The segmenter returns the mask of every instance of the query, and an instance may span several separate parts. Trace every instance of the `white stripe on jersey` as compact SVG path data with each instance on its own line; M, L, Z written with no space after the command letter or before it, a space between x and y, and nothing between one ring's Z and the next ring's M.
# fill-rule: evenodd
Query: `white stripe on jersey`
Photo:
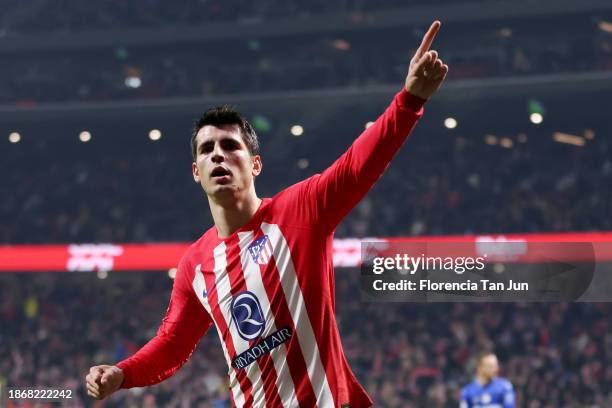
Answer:
M304 300L292 260L289 247L279 227L274 224L261 223L261 228L271 241L274 257L287 304L297 332L298 339L306 364L310 379L319 407L334 407L333 397L322 362L313 329L306 310Z
M230 307L225 308L221 306L225 304L230 305L232 296L230 288L230 278L227 270L226 245L222 241L214 250L214 258L215 262L214 271L218 297L219 309L224 318L229 329L237 356L249 348L249 342L245 340L239 335L236 327L232 320ZM252 393L254 406L265 406L266 402L263 384L261 380L261 372L257 364L252 364L245 368L246 374L252 384Z
M228 375L230 379L230 387L236 406L240 407L244 406L245 402L244 395L240 387L240 383L237 378L235 370L231 365L231 360L226 345L222 336L221 330L217 326L217 333L219 337L228 366ZM210 316L212 320L216 323L212 313L211 308L208 302L208 297L203 297L203 292L205 289L208 294L211 288L207 288L204 277L201 271L201 264L198 264L195 269L195 276L192 284L198 298Z
M248 246L252 243L254 235L253 232L243 232L238 234L243 272L247 290L255 294L259 300L262 308L265 314L266 328L264 332L260 335L263 338L277 330L266 290L263 284L263 280L259 264L254 262L248 250ZM286 345L284 343L270 352L277 375L276 386L281 400L284 407L294 407L299 406L294 385L289 369Z

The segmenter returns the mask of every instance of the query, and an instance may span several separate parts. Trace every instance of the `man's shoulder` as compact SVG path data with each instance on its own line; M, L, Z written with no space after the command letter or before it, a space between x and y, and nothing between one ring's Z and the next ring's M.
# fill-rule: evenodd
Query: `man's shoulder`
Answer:
M502 377L498 377L494 379L494 382L496 386L505 390L511 389L513 388L512 383L507 379Z
M289 186L276 193L270 200L269 210L266 215L275 217L280 220L296 225L302 224L307 225L311 225L313 220L317 219L317 212L320 206L317 203L321 197L317 196L317 182L322 175L317 173L303 180Z
M462 388L462 392L467 394L472 393L476 391L481 388L479 383L475 380L473 380L467 384Z

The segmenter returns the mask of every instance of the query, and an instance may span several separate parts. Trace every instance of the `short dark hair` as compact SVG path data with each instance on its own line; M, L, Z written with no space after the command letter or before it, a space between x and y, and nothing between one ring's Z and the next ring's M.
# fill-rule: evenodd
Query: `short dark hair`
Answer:
M195 123L191 138L192 159L195 161L197 154L196 150L197 146L196 137L198 133L204 126L209 125L217 126L222 125L238 125L240 129L242 138L249 152L253 156L259 154L259 141L254 129L247 119L242 116L243 115L232 107L227 105L209 108Z

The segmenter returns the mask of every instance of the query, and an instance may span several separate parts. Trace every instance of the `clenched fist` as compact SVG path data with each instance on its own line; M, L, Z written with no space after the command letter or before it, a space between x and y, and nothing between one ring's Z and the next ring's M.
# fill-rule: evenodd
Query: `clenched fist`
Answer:
M406 90L413 95L420 97L426 100L438 90L448 73L449 67L440 60L436 51L428 51L441 25L439 21L435 20L432 24L415 54L411 60L407 77L405 83Z
M122 370L116 366L106 365L99 365L90 368L90 372L86 377L86 382L87 394L99 400L103 399L118 390L122 383L124 378L124 375Z

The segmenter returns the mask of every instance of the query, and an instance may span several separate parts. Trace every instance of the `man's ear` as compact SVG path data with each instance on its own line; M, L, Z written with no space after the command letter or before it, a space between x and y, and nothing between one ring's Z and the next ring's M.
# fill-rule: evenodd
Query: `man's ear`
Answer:
M253 168L252 173L253 177L256 177L260 175L262 171L263 166L261 158L259 155L254 155L252 161L253 159Z
M194 181L199 184L201 183L201 179L199 173L199 171L195 162L193 162L192 165L192 173Z

